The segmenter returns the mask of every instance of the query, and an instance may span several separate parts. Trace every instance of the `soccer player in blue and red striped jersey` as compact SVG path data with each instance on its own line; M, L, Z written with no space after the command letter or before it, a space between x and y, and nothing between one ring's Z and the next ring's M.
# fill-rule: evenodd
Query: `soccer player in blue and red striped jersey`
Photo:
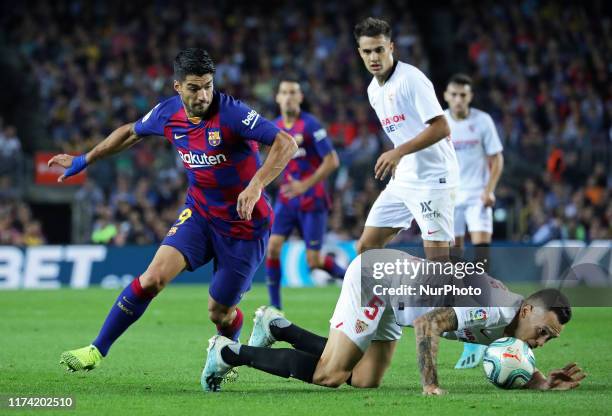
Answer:
M291 136L236 99L213 89L214 63L206 51L194 47L180 51L174 62L174 88L179 94L158 104L139 121L121 126L89 152L77 157L63 154L54 156L49 162L67 168L59 181L75 174L97 160L124 150L147 136L163 136L175 147L187 172L189 187L184 207L162 243L146 271L123 290L112 307L98 336L90 346L63 353L61 359L70 371L89 370L96 367L118 337L143 314L151 300L184 269L192 271L212 260L215 265L209 292L208 309L210 320L217 325L218 333L237 340L244 320L237 305L245 292L249 290L254 273L263 260L272 224L273 212L263 192L265 186L280 174L298 147ZM266 162L261 165L256 141L272 146ZM202 381L206 390L217 390L221 380Z
M299 231L306 244L307 264L311 270L318 268L325 270L335 277L342 279L346 270L337 265L331 255L322 257L320 253L325 232L330 204L330 198L325 186L325 179L339 166L338 157L327 135L326 131L314 116L300 109L303 98L299 82L291 79L285 79L280 82L276 98L281 114L275 121L276 125L293 136L299 146L297 151L285 169L279 194L275 206L275 219L269 244L266 262L267 281L271 306L281 309L280 283L281 275L280 254L283 243L296 227Z

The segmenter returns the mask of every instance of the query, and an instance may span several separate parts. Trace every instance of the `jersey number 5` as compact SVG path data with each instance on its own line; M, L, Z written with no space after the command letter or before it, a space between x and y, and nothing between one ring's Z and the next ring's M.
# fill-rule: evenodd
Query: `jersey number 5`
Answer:
M375 319L379 312L379 308L380 306L384 306L384 301L377 296L374 296L369 302L367 306L373 309L366 309L364 313L367 318L371 320Z

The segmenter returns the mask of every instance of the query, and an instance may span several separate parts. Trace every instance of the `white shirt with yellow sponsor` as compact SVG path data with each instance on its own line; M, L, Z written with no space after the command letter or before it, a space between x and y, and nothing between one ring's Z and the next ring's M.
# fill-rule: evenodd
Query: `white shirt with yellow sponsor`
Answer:
M398 61L391 75L382 86L373 78L367 90L370 103L377 115L382 127L393 144L397 147L411 140L420 133L428 126L427 122L433 118L444 114L438 101L431 81L418 69L411 65ZM392 182L398 182L410 188L427 189L443 189L457 187L459 179L458 165L453 147L449 138L445 138L430 146L417 152L404 156L400 161Z
M494 123L489 113L471 107L468 116L464 119L455 119L451 114L450 110L444 110L451 132L451 138L459 164L460 173L459 202L470 196L480 197L489 180L489 170L487 157L501 152L503 148Z

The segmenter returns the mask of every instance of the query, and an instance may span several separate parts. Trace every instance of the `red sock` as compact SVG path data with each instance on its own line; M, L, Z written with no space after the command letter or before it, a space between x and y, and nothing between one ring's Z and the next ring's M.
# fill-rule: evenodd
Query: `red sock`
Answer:
M238 340L243 323L243 315L242 311L238 308L236 308L236 314L233 320L229 326L223 328L217 325L218 334L234 340L234 342Z
M136 277L131 283L130 285L132 290L136 296L142 299L149 299L147 300L153 299L156 295L156 293L151 293L142 288L142 286L139 280L139 277Z

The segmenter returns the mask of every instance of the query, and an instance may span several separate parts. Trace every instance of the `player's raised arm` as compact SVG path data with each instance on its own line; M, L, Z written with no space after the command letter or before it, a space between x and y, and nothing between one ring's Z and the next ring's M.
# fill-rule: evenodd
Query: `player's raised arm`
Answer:
M134 129L134 123L130 123L121 126L113 131L109 136L95 146L91 151L76 157L66 154L59 154L52 157L48 162L48 166L58 165L63 167L67 170L58 178L58 182L63 182L64 179L77 174L83 170L88 165L99 159L118 153L140 141L141 137L137 135Z
M167 100L158 104L139 120L134 123L125 124L114 130L111 134L98 144L90 151L84 154L75 157L65 154L54 155L48 162L49 167L55 164L62 166L66 169L65 173L58 178L58 182L63 182L64 179L77 174L87 167L90 164L98 160L120 152L132 146L146 136L163 136L163 125L168 116L168 105L171 101Z
M239 196L237 202L237 212L241 219L250 220L253 209L256 203L260 198L262 190L281 173L297 150L297 145L292 136L285 132L279 130L275 137L267 157L263 165L258 170L251 180L249 184Z
M443 307L434 309L414 320L413 324L415 331L417 358L423 389L423 394L428 395L440 395L446 393L444 390L440 389L437 374L437 359L439 340L442 333L456 330L458 326L458 321L454 310L450 307Z

